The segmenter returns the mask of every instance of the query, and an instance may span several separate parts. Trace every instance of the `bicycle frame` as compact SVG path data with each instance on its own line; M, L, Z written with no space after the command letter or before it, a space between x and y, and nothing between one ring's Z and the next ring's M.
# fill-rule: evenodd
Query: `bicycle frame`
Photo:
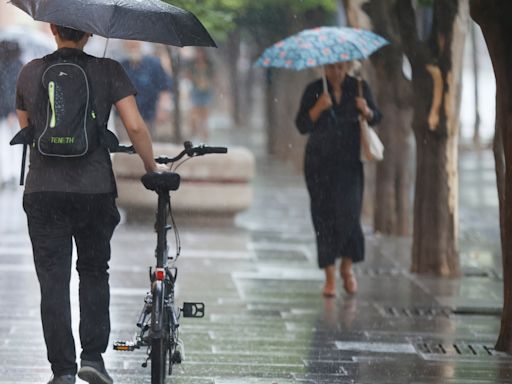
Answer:
M122 341L114 343L114 349L122 351L132 351L146 346L148 356L142 366L147 368L147 362L151 359L151 384L164 384L167 373L172 374L172 365L181 363L183 357L182 350L183 345L178 337L180 315L197 318L204 317L204 303L184 302L182 308L177 308L174 299L174 290L177 277L177 270L175 266L169 267L169 260L176 262L178 255L174 258L169 256L167 237L167 233L172 227L167 221L171 208L170 191L179 188L179 175L172 173L152 173L144 176L142 180L146 188L155 191L158 195L155 229L157 236L157 245L155 250L156 268L150 268L151 291L145 296L144 305L136 325L140 330L133 341L129 342ZM191 157L204 155L210 153L226 153L227 149L223 147L209 147L205 146L193 147L191 143L186 141L184 150L175 158L160 157L154 160L162 164L173 163L186 155ZM166 368L168 359L168 370Z
M158 205L156 217L156 221L155 228L157 235L157 247L155 251L156 261L156 268L166 268L168 263L167 231L172 228L167 226L167 210L170 205L170 196L168 191L163 191L161 190L157 192L158 194Z

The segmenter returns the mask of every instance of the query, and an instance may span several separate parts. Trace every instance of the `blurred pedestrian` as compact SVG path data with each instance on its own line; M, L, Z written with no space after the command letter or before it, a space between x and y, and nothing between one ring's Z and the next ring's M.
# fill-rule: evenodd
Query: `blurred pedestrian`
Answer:
M194 57L189 64L187 70L187 76L191 82L190 98L191 108L191 137L199 139L206 142L208 138L208 122L209 112L213 99L213 88L212 84L213 74L213 66L205 50L201 48L197 48Z
M1 41L0 44L0 187L7 184L14 184L19 171L19 168L13 160L17 154L21 161L21 153L18 148L14 148L9 145L9 142L16 132L18 127L15 111L15 98L16 82L19 73L22 67L21 57L21 51L17 42L11 41Z
M336 295L336 259L341 258L339 269L345 291L350 294L357 292L357 283L351 265L364 260L364 237L360 221L364 184L363 165L360 159L361 145L369 146L362 140L358 118L361 113L371 125L378 123L382 116L374 102L370 89L366 83L363 84L363 97L358 97L358 80L348 74L352 63L344 62L326 65L327 91L325 91L322 80L315 81L308 85L303 94L296 120L296 125L300 133L309 135L305 153L305 163L304 168L307 187L310 197L310 208L316 236L318 263L319 267L324 270L326 279L323 294L328 298Z
M59 121L67 121L66 127L76 124L66 118L66 111L79 101L95 107L92 113L79 114L78 128L92 120L97 121L93 128L104 129L111 109L115 105L131 140L148 173L157 170L149 132L138 110L134 95L136 91L123 68L117 61L86 55L82 50L91 35L74 29L50 25L59 49L51 55L32 61L23 67L17 84L16 109L20 126L25 130L34 130L34 145L30 145L30 163L23 199L33 251L36 270L41 290L41 317L48 358L54 375L48 384L75 384L77 370L75 344L72 331L70 300L70 282L73 238L77 249L76 268L79 274L81 365L78 376L87 382L97 384L112 384L113 380L106 371L102 355L106 351L110 330L109 304L110 300L108 265L110 258L110 239L120 219L115 202L116 188L109 152L98 139L94 150L79 157L49 155L41 149L40 140L47 128L60 129ZM57 145L74 143L54 133ZM76 89L75 98L65 91L70 89ZM77 73L87 74L85 82ZM54 76L48 81L47 75Z
M158 57L142 53L141 41L124 41L123 45L127 58L120 61L134 85L137 91L136 100L141 114L149 129L151 134L155 139L156 124L165 118L162 113L162 109L169 115L171 100L171 92L172 86L170 77L167 74L161 64Z

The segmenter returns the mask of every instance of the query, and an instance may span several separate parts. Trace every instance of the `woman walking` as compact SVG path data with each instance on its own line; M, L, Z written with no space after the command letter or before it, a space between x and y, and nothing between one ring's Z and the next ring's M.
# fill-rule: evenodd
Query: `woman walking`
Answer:
M318 263L319 267L324 270L326 279L323 291L324 297L334 297L336 293L336 259L341 258L339 269L345 291L350 294L357 292L357 283L352 270L352 264L364 261L364 237L360 221L364 184L363 166L360 158L361 144L367 148L368 144L361 136L358 117L360 113L372 126L380 121L381 114L374 102L368 85L363 81L363 97L358 97L358 80L347 74L351 67L349 61L326 65L327 91L320 79L309 84L304 92L296 119L296 125L300 133L309 135L305 153L305 162L304 167L306 183L310 198L311 214L316 236Z

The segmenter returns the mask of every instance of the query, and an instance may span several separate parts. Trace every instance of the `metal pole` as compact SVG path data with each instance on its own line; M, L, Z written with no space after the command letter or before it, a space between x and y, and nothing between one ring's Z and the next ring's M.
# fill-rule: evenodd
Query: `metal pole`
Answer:
M479 75L478 50L476 38L476 26L474 22L471 22L471 28L470 26L471 36L472 50L472 54L474 85L474 92L475 114L475 121L474 130L473 141L476 146L480 146L480 121L481 123L479 108Z

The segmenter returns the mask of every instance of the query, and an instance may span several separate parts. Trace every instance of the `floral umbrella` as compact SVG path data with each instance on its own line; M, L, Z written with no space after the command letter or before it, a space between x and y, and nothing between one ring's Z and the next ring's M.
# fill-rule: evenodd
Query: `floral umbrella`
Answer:
M284 39L267 48L257 61L255 66L283 68L298 70L339 62L365 59L378 49L389 43L386 39L370 31L347 27L320 27L312 29L308 29ZM324 72L324 87L326 86Z

